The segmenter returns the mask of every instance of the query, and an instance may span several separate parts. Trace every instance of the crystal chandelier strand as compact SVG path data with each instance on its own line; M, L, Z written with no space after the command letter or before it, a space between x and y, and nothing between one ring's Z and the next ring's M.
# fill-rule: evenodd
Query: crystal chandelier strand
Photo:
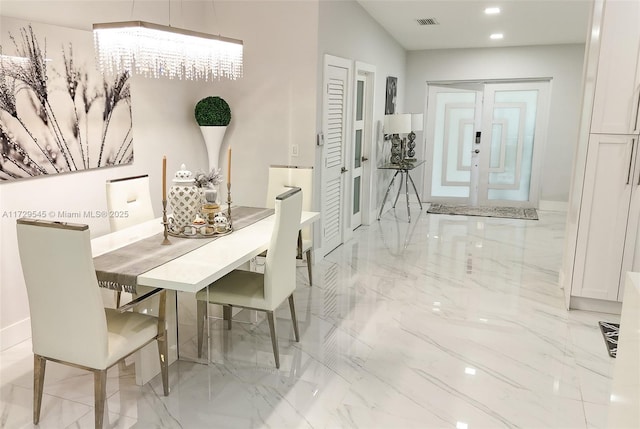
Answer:
M226 78L234 80L243 76L243 41L138 21L133 22L94 24L94 37L98 66L103 73L110 74L126 71L143 76L152 78L167 77L171 79L211 81Z

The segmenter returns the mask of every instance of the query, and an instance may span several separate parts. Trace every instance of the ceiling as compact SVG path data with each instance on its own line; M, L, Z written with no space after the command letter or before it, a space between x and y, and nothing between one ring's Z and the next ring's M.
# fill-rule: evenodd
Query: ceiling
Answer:
M359 4L407 50L493 47L585 43L590 10L592 1L587 0L410 0L357 0ZM417 19L435 18L439 24L422 26L417 23ZM497 15L485 15L484 9L491 6L500 7L501 13ZM488 35L499 32L504 34L503 40L491 40Z

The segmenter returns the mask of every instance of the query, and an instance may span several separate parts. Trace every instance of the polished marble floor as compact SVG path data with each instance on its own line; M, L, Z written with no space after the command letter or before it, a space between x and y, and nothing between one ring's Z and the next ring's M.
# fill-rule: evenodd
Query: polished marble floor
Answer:
M540 221L420 214L408 225L404 210L386 212L381 221L358 229L353 238L314 266L314 286L309 288L305 268L298 269L299 284L295 296L302 342L294 343L288 307L284 304L278 313L281 370L275 370L267 322L260 316L238 314L253 323L234 323L232 331L223 330L220 320L211 319L210 366L181 360L170 367L171 396L163 397L159 376L143 387L135 386L133 365L116 367L109 371L107 417L112 428L497 428L605 428L613 363L607 353L596 322L600 320L619 321L619 316L564 310L562 291L557 286L565 219L562 213L540 211ZM89 428L93 426L93 386L90 374L54 364L48 364L40 428ZM31 428L32 386L32 358L29 340L0 353L0 428ZM194 340L181 333L181 352L188 354Z

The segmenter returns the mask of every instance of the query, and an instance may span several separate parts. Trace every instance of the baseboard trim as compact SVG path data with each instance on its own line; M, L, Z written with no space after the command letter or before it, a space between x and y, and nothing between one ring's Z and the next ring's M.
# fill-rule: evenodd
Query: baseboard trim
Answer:
M541 200L539 202L539 210L544 211L567 212L568 212L568 202L561 201Z
M572 296L570 299L570 309L575 310L581 310L613 314L621 314L622 306L621 302L596 299Z
M0 351L3 351L30 338L31 334L30 318L26 318L21 321L15 323L0 330Z

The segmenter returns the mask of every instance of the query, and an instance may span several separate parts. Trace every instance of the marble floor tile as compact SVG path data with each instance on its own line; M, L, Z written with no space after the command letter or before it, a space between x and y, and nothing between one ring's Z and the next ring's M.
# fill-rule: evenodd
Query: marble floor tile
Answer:
M106 413L109 428L446 428L467 429L505 427L522 428L605 428L614 359L608 356L597 324L599 320L619 321L619 316L566 310L558 278L561 263L565 217L562 213L540 211L538 221L425 214L416 207L413 222L406 222L406 212L387 211L379 222L356 229L353 239L333 251L314 265L314 286L309 286L305 265L297 269L298 286L294 294L301 338L295 343L288 306L284 305L276 311L281 368L275 369L268 326L263 315L243 310L235 315L231 332L217 319L209 319L210 338L205 359L176 361L170 368L171 395L164 397L159 376L143 386L135 385L135 366L121 364L109 371ZM48 365L40 428L89 428L93 426L93 380L88 373L58 365ZM29 340L0 353L0 427L9 429L31 427L33 359ZM181 355L197 359L193 302L187 294L179 294Z

